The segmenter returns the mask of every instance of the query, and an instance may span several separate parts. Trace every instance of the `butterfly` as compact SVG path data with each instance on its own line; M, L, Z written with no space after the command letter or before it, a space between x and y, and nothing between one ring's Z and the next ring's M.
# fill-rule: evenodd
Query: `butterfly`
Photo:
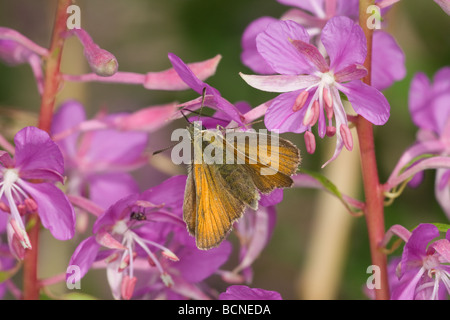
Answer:
M235 221L242 217L247 208L257 210L260 197L260 193L267 194L278 188L287 188L293 185L292 175L296 172L301 160L299 149L289 141L271 133L251 130L244 131L237 129L206 129L194 122L189 125L188 129L194 153L193 161L188 165L188 174L185 190L183 208L183 219L186 224L189 234L195 237L196 245L199 249L207 250L218 246L225 238Z

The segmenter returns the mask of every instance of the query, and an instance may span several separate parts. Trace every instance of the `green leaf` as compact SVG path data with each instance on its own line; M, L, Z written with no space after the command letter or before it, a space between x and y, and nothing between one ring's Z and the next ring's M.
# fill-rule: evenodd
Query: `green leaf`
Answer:
M327 178L323 175L319 173L308 170L304 168L300 168L299 171L310 176L316 180L328 191L333 195L337 197L348 211L351 215L356 215L360 214L360 210L353 210L344 198L338 188Z
M439 232L446 233L450 228L450 224L438 223L430 223L436 226L438 228Z

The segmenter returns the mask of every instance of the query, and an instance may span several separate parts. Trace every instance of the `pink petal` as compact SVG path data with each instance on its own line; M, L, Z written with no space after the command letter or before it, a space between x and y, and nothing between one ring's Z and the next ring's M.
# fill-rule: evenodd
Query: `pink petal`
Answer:
M390 115L390 106L387 100L383 94L373 87L369 86L359 80L355 80L350 82L339 85L338 89L347 95L347 97L356 113L362 116L367 120L376 125L382 125L386 123Z
M176 110L176 104L172 103L172 104L163 105L159 106L153 106L145 108L128 115L124 115L116 118L115 117L114 122L118 129L126 131L131 130L141 131L152 132L158 129L167 124L170 118Z
M378 30L373 33L372 66L371 85L379 90L383 90L392 85L394 81L402 80L406 76L405 56L402 50L392 36L386 32Z
M273 100L266 113L264 120L267 129L272 130L279 130L280 133L289 132L301 133L308 129L303 124L303 119L307 108L303 108L295 113L292 108L299 94L299 91L290 92L281 94ZM310 100L313 95L311 92L309 99Z
M83 105L79 102L75 100L67 100L59 106L59 107L53 118L51 132L52 136L77 127L81 123L86 120L86 116L85 111ZM76 154L77 146L77 140L79 136L78 130L61 140L57 141L57 143L63 153L70 158L74 158Z
M184 82L173 68L167 70L159 72L151 72L147 73L144 85L145 89L158 90L185 90L190 88L189 85ZM205 80L211 76L215 74L218 65L221 59L221 55L218 55L213 58L201 62L197 62L186 64L192 71L195 76L201 80Z
M323 29L321 35L322 42L330 58L330 68L336 72L349 66L356 63L357 64L363 65L367 52L366 38L360 26L350 19L344 16L341 16L330 19Z
M116 202L117 200L134 193L139 192L139 188L132 176L124 172L109 172L111 173L97 174L88 177L89 189L89 198L95 203L105 209Z
M45 169L54 171L62 175L64 171L64 165L63 156L56 143L52 141L50 137L46 132L35 127L26 127L17 133L14 139L16 148L15 158L15 165L19 170L30 171L37 169Z
M341 82L339 83L362 79L363 77L367 75L367 70L364 66L356 64L352 64L336 73L335 76L336 81Z
M49 230L56 239L61 240L67 240L73 237L75 230L75 215L74 210L64 193L57 187L49 183L44 183L34 184L21 181L20 186L34 199L38 206L38 213L41 219L43 226Z
M450 220L450 190L449 175L450 169L440 168L436 170L435 187L435 193L436 199Z
M291 43L292 40L300 40L304 42L309 42L309 36L306 30L298 24L292 21L280 21L269 24L265 32L259 34L256 39L257 49L272 69L281 74L300 74L307 73L311 68L310 64L296 48Z
M437 252L438 252L443 259L442 263L450 263L450 241L447 239L436 240L432 245L429 245Z
M327 62L318 49L314 46L308 43L298 40L293 39L291 42L294 46L304 57L308 62L318 70L323 73L328 71L329 67Z
M444 11L448 15L450 15L450 0L434 0Z
M243 79L248 84L253 87L260 90L270 92L288 92L303 89L315 84L320 80L315 76L309 75L269 75L265 76L255 75L248 75L241 73L239 74Z
M256 39L257 35L265 30L269 24L278 21L277 19L270 17L261 17L254 21L245 29L242 37L241 44L243 51L241 54L241 59L244 65L248 67L252 70L257 73L264 74L271 74L275 73L275 72L264 59L257 50L256 43Z
M316 16L323 16L324 14L323 7L324 9L324 0L315 0L311 1L297 0L276 0L280 3L287 6L291 6L303 9L312 13Z
M99 250L101 246L96 242L95 237L91 236L82 241L77 247L70 260L69 266L78 266L80 269L80 275L81 279L87 272L92 265L96 258ZM67 274L68 277L71 274Z

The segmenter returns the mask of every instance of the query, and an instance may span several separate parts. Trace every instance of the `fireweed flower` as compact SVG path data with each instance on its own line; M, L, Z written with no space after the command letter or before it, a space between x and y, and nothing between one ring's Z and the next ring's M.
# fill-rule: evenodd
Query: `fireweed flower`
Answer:
M175 264L180 263L183 256L179 241L174 242L179 244L172 247L173 251L168 247L171 239L180 239L182 233L188 236L185 224L182 218L182 208L186 176L177 176L169 179L159 185L140 194L134 194L120 200L107 209L98 219L94 225L93 230L94 235L84 240L76 249L70 261L70 265L77 265L80 269L80 277L84 276L94 263L106 265L108 278L114 297L128 299L132 297L137 281L136 271L142 270L142 259L146 260L147 267L152 269L145 273L144 278L151 277L151 283L155 290L166 287L173 288L185 288L186 286L177 282L180 273L173 270L182 268L182 262L178 267L169 263L166 259ZM225 256L222 263L228 258L229 248L222 252ZM100 251L101 247L105 247L109 249ZM187 255L188 259L192 252Z
M18 258L23 258L24 249L32 249L29 239L24 226L22 216L33 211L38 213L44 227L48 229L56 239L63 240L71 239L74 234L75 218L74 211L66 196L59 188L54 185L55 182L63 182L64 163L62 154L58 147L51 139L47 133L35 127L26 127L18 132L14 138L15 146L15 154L13 159L6 151L0 151L0 197L1 201L0 210L2 215L9 214L7 227L8 237L11 250Z
M427 160L420 159L421 156L432 155L446 157L450 156L450 107L448 101L450 101L450 67L444 67L434 75L433 84L424 73L419 73L415 75L411 83L409 94L409 108L413 122L419 127L416 143L407 149L403 154L392 173L387 183L388 184L395 180L405 166L415 161L408 169L420 164ZM437 164L436 168L435 192L436 198L446 214L450 219L450 170ZM422 180L424 172L420 171L410 182L410 186L417 186Z
M450 156L450 67L444 67L435 74L433 83L431 83L424 73L418 73L413 79L411 85L409 97L409 108L414 123L419 127L418 138L418 142L414 147L414 156L427 153L432 153L444 156ZM436 198L450 220L450 169L438 168L436 172L435 192Z
M326 57L326 52L320 40L320 34L327 21L336 16L346 16L352 19L353 21L358 22L358 11L359 5L357 0L319 1L283 0L279 0L280 3L294 7L281 16L280 20L292 20L303 26L307 31L311 38L311 43L315 44L323 55ZM375 30L373 36L371 85L379 90L383 90L389 87L396 81L403 79L406 75L405 58L404 53L391 35L385 31L379 30ZM273 74L275 72L259 53L256 44L256 38L258 34L264 31L270 23L277 21L277 19L270 17L261 17L250 24L244 32L241 42L243 50L241 55L241 59L244 64L256 73L265 74ZM382 16L387 9L382 9Z
M107 208L117 200L128 194L137 193L139 189L137 184L128 172L142 166L148 162L148 158L145 154L145 150L148 140L148 135L144 132L130 132L111 129L101 129L83 132L76 130L64 138L56 141L64 156L66 167L66 174L68 178L67 193L87 197L103 208ZM52 135L56 137L60 133L80 126L87 120L84 108L78 101L70 100L62 104L54 116L52 124ZM110 115L101 120L106 122L110 119L114 119L115 115Z
M440 239L432 241L440 236L438 228L431 224L421 224L415 229L414 229L406 241L402 256L401 261L397 266L397 273L398 281L394 281L392 287L391 299L396 300L411 300L415 299L422 300L441 300L450 294L450 231L447 231L445 239Z
M329 64L317 48L309 44L309 35L305 29L293 21L282 21L271 23L264 32L258 35L256 40L258 51L266 61L279 75L258 76L241 74L242 78L251 86L264 91L284 93L274 98L265 115L265 125L270 130L278 129L280 133L287 132L304 133L308 153L313 153L315 149L315 138L311 129L317 122L319 137L337 135L336 149L333 156L324 166L337 157L344 146L351 151L353 147L353 140L348 126L347 115L340 97L340 92L346 95L354 110L375 125L383 125L389 119L390 107L384 95L376 89L363 83L360 79L366 75L367 71L363 66L367 51L366 40L361 28L350 19L345 17L334 17L327 22L321 34L321 40L330 58Z
M194 238L187 233L185 226L180 227L172 225L170 229L174 236L164 235L165 246L171 249L178 258L178 261L172 261L168 259L162 259L161 264L165 271L173 281L172 285L166 286L159 280L157 268L148 268L148 262L139 261L143 264L139 273L139 279L143 279L137 284L134 297L141 299L168 299L172 300L189 299L207 299L216 298L216 296L212 295L212 291L204 280L217 272L218 268L227 261L232 249L230 243L225 241L219 246L210 250L199 250L196 246Z
M281 296L278 292L274 291L270 291L258 288L251 288L247 286L243 285L233 285L228 287L225 292L221 293L218 300L282 300Z

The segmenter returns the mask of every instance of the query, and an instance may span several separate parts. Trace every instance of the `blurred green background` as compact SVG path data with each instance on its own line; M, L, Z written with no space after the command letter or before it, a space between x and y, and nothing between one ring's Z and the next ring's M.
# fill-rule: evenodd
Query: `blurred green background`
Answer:
M204 60L221 53L222 57L216 75L206 81L218 89L226 99L232 102L245 100L255 107L276 95L250 88L239 77L238 72L252 73L240 61L242 32L251 21L262 16L280 17L288 8L272 0L145 0L112 1L102 0L81 0L74 2L81 7L81 25L101 47L113 53L119 61L119 70L143 73L168 69L170 64L166 53L173 52L187 62ZM385 181L402 152L414 142L417 129L412 123L408 111L407 99L410 82L416 72L423 71L430 77L440 68L449 64L450 50L450 18L431 0L410 0L401 2L390 11L387 18L387 30L393 34L406 54L407 77L384 92L391 105L391 117L386 126L375 128L377 156L381 181ZM320 191L304 189L285 190L284 200L278 207L278 221L271 242L254 265L254 281L250 286L279 291L285 299L309 298L302 294L302 272L309 256L308 249L317 230L316 216L319 199L332 200L331 196L323 196ZM174 92L149 91L140 86L96 83L67 83L58 97L58 102L70 97L80 100L86 106L89 115L94 115L103 106L112 111L133 111L147 106L177 101L183 102L199 96L192 91ZM40 100L29 65L10 67L0 63L0 131L9 138L22 126L36 123ZM366 270L370 262L364 218L351 218L341 255L344 260L336 289L328 298L341 299L367 299L362 290L368 276ZM44 47L49 46L56 1L2 0L0 4L0 25L17 30ZM425 181L416 189L407 188L401 197L386 209L386 228L396 223L411 228L422 222L449 222L434 199L434 171L425 175ZM59 244L44 235L41 251L40 275L45 276L64 271L69 258L80 238ZM321 164L331 157L335 139L317 140L318 148L314 155L306 154L302 136L287 133L285 137L295 142L303 153L303 168L320 171ZM74 74L89 73L78 39L69 39L64 50L62 71ZM109 292L104 289L105 271L93 271L82 281L83 291L107 299L112 298ZM185 122L180 120L167 129L151 136L150 148L154 150L170 145L170 129L185 126ZM148 173L136 175L143 189L157 184L166 177L163 173L155 174ZM333 181L339 186L348 179L360 180L359 165L345 169L344 181ZM362 191L358 184L353 195L361 199ZM332 245L334 240L325 234L318 234ZM337 162L329 165L329 171L339 167ZM331 272L336 267L332 264L324 267ZM325 250L321 254L326 256L332 253ZM218 284L219 290L226 288L223 284Z

